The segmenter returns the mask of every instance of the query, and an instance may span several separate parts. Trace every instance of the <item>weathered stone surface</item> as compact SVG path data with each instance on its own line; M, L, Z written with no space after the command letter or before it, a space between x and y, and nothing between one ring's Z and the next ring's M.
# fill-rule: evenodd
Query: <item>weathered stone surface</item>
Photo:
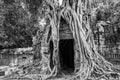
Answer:
M59 32L60 39L73 39L73 35L71 31L70 27L66 21L62 18L60 24L60 31L59 29L60 34Z

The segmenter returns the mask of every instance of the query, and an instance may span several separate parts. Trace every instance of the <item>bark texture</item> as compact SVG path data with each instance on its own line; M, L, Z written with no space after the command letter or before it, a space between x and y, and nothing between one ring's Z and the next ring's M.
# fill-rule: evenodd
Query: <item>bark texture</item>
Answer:
M78 78L77 77L81 79L79 80L86 80L90 79L95 80L99 79L99 78L112 79L110 75L112 72L113 74L115 73L119 74L118 68L109 62L104 59L98 52L96 48L96 46L94 42L92 31L90 24L92 12L92 3L95 1L89 0L63 0L63 4L60 6L56 6L58 5L51 0L47 0L47 2L52 9L48 15L50 19L50 24L52 27L52 38L54 43L54 47L53 60L54 68L52 71L52 77L54 74L54 76L58 74L60 71L60 64L58 54L58 49L59 41L60 39L58 35L59 35L60 23L60 18L62 17L66 20L69 25L71 30L76 44L75 45L76 48L74 49L76 50L75 57L75 69L74 73L77 75L74 77Z

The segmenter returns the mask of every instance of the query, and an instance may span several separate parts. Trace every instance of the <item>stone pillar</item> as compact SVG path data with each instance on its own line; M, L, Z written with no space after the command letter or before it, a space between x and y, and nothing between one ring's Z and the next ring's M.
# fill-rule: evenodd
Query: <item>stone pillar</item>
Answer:
M34 60L38 59L41 60L42 59L41 50L41 45L42 33L39 31L41 30L37 31L36 37L35 35L33 38L33 46L34 56Z

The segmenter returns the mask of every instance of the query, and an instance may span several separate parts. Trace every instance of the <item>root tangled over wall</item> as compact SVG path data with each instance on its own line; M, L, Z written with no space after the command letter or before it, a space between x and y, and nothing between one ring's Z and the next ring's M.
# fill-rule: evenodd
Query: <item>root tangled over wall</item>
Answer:
M50 24L52 27L52 38L54 42L54 47L53 60L54 68L51 74L55 76L56 75L60 72L60 63L58 55L58 50L59 40L60 40L58 35L59 35L60 20L61 16L68 22L70 27L73 34L74 39L76 44L75 62L75 69L74 74L75 72L76 76L80 76L80 80L85 80L89 78L95 80L101 77L102 78L110 78L110 76L109 77L105 75L110 75L111 72L112 73L116 73L116 67L107 61L97 52L94 41L93 36L90 25L90 21L91 17L90 16L91 10L91 6L92 0L63 0L63 4L60 6L56 6L56 3L53 2L55 1L49 0L46 1L52 9L49 14L48 16L50 19L51 20Z

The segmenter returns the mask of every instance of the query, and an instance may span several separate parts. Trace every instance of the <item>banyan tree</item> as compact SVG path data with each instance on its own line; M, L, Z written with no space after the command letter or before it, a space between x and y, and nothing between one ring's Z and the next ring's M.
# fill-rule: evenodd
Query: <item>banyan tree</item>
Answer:
M61 1L53 0L48 0L44 1L45 5L47 8L45 17L42 18L44 22L44 19L48 19L49 20L49 24L47 26L43 27L42 26L42 31L44 28L44 32L41 39L41 48L40 48L42 56L41 63L43 65L47 64L47 70L49 75L49 79L51 77L55 77L63 74L67 74L69 73L73 74L68 80L72 79L79 80L109 80L113 79L113 78L117 80L119 77L119 67L114 65L106 60L105 61L104 57L99 54L95 44L94 41L91 24L92 11L94 0L61 0L62 4L58 2L60 2ZM43 48L47 45L49 47L48 54L44 52L45 50L45 48ZM45 59L49 60L48 61L48 63L45 62ZM45 57L46 55L50 55L46 58Z

